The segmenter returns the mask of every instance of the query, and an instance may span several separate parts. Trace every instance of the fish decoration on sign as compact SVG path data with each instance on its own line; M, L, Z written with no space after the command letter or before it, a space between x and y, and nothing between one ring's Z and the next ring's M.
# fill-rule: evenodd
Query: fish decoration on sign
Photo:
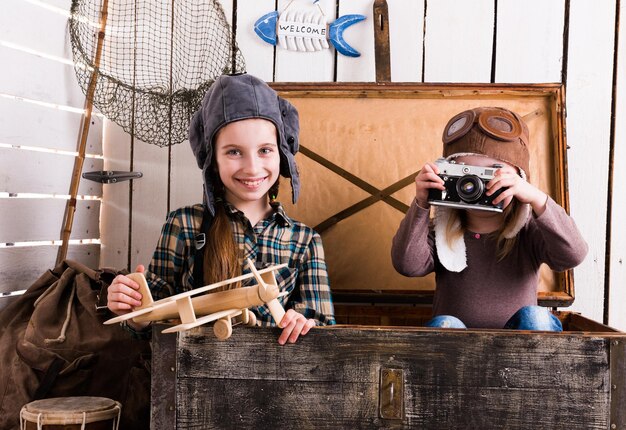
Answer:
M288 50L304 52L312 52L330 48L329 41L341 55L358 58L361 54L345 41L343 35L345 29L365 19L365 16L358 14L351 14L342 16L332 23L327 24L326 17L318 5L318 10L305 11L295 10L287 10L291 4L290 2L281 15L277 10L266 14L255 22L254 30L261 39L270 44Z

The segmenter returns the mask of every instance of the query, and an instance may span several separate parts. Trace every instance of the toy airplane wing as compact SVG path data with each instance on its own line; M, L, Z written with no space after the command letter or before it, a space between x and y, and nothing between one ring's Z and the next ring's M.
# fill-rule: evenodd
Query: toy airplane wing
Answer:
M171 333L178 332L186 330L218 320L224 318L232 318L241 314L243 310L239 309L229 309L222 311L218 312L198 318L195 321L187 323L182 323L172 327L166 329L161 332L165 333Z
M118 323L152 312L155 308L154 306L152 307L148 307L122 315L112 318L104 322L103 324L108 325Z

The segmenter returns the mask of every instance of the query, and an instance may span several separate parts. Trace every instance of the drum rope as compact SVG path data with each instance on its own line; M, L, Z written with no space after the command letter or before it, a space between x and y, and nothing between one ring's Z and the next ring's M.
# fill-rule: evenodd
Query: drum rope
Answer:
M116 401L115 409L117 409L118 413L117 417L118 418L113 420L113 430L119 430L119 423L121 419L121 404L117 402Z

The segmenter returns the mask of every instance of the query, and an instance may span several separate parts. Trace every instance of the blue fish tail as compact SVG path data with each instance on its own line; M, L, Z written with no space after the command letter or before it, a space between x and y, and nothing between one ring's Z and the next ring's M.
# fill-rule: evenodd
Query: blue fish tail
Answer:
M254 30L257 35L264 41L272 45L276 45L277 41L276 25L279 15L278 11L274 11L266 14L261 17L255 22L254 26Z
M343 55L351 57L359 57L361 54L353 48L344 40L343 35L344 30L350 26L363 20L367 17L359 14L350 14L341 17L329 25L329 39L337 51Z

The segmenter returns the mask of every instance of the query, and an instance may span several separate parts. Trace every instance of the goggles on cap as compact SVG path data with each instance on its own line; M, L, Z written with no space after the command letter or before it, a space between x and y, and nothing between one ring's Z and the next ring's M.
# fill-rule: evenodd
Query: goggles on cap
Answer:
M444 129L443 137L443 141L446 145L466 135L472 128L477 123L482 132L492 138L503 141L511 141L521 137L523 138L523 126L520 118L508 111L502 109L486 108L481 109L468 110L458 114L449 121Z

